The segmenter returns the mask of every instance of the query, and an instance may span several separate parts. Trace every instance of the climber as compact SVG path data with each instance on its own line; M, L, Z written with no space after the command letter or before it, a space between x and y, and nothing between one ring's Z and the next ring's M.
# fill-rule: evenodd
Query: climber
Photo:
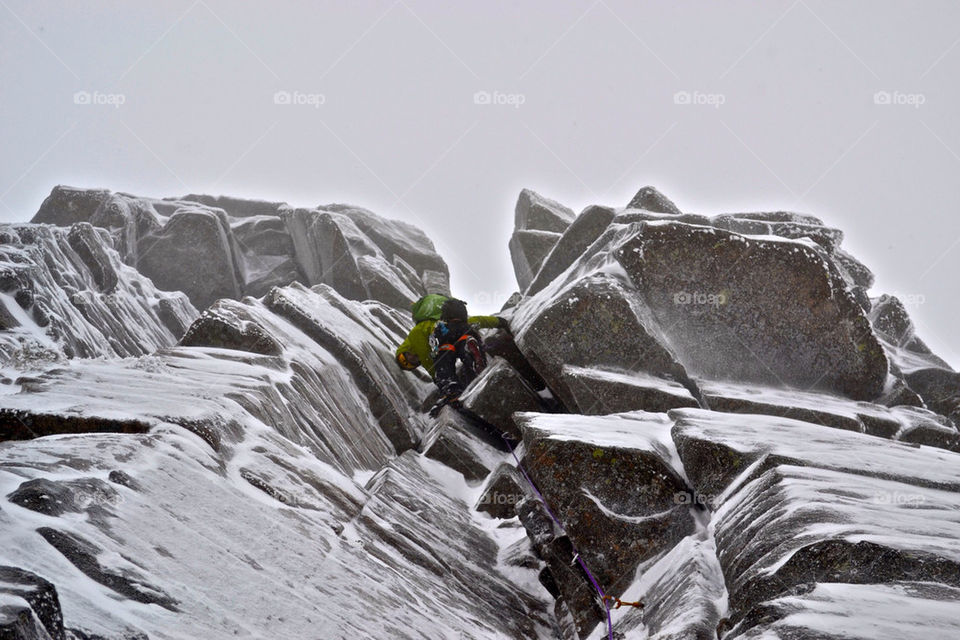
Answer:
M441 320L436 323L431 341L431 352L434 357L435 376L434 380L446 400L457 399L463 390L486 366L487 362L482 339L477 328L468 319L466 304L461 300L450 298L443 303L441 310ZM497 317L499 328L508 329L507 320ZM458 360L463 365L458 376L457 365Z
M445 395L459 394L464 386L457 377L456 366L458 360L481 357L484 351L477 329L502 329L510 331L506 319L495 316L467 316L465 302L437 294L430 294L421 298L412 305L413 318L416 324L395 352L398 366L409 371L423 366L440 389ZM459 345L466 348L468 342L479 348L469 354L461 348L458 354L456 342L462 336L470 336ZM463 372L468 383L475 374L477 370ZM443 345L449 345L452 338L454 349L439 349ZM431 342L435 344L436 354L431 346ZM458 329L461 334L453 336ZM434 337L439 330L440 336Z

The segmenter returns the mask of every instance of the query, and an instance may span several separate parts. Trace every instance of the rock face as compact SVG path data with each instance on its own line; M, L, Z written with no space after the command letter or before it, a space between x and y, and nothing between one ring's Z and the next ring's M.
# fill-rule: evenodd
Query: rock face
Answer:
M513 233L509 246L514 268L521 289L528 289L535 275L539 273L541 266L546 258L562 236L558 233L548 231L519 229Z
M515 231L509 243L509 247L518 283L522 291L529 286L544 260L557 241L575 218L573 210L525 188L519 196L515 210Z
M511 249L523 291L503 310L517 336L513 345L504 331L486 337L499 355L455 403L432 418L422 411L436 396L427 378L397 368L392 351L412 325L407 303L424 292L447 290L447 267L420 230L344 204L297 210L282 203L197 195L157 201L104 191L56 188L32 224L5 225L0 235L0 638L15 640L274 637L379 638L702 640L745 638L898 640L955 637L960 625L960 453L958 374L918 338L904 306L892 296L869 297L872 274L841 248L842 233L810 215L779 211L711 216L683 212L650 186L622 209L592 205L579 215L528 190L520 194Z
M640 410L663 412L676 408L699 406L697 399L682 385L670 379L660 378L639 372L624 373L596 368L575 367L567 365L562 370L564 385L569 391L572 402L570 408L573 412L588 415L601 415Z
M871 584L907 581L947 584L956 588L960 582L960 541L956 533L959 496L953 492L922 489L905 483L872 479L830 470L782 465L768 471L740 489L717 513L716 538L719 559L727 580L731 610L748 616L750 608L780 595L803 583L830 582L852 584Z
M535 294L554 280L588 249L593 242L604 232L616 216L616 211L607 207L594 206L588 208L577 217L562 236L555 242L550 252L542 258L540 269L532 272L536 275L526 288L519 280L521 287L530 295Z
M579 323L581 314L568 308L571 300L583 299L576 290L587 278L599 278L634 310L616 315L642 318L643 333L670 353L676 364L691 375L837 392L857 400L876 400L885 392L891 362L848 278L845 263L835 257L842 234L826 227L816 218L789 213L729 214L710 219L667 211L671 207L650 205L652 212L588 208L566 231L527 292L531 296L517 307L519 335L528 339L528 351L547 342L545 331L561 336L561 326L542 326L551 313L562 317L561 322ZM628 350L612 362L597 358L599 364L660 374L638 363ZM592 304L582 314L605 314L600 304ZM601 288L594 282L585 287L593 292ZM593 336L603 331L589 330L584 332Z
M695 522L686 503L677 497L690 493L686 483L672 466L669 451L661 443L669 438L670 422L661 414L640 414L602 423L589 419L523 414L521 425L526 450L524 465L563 526L573 548L579 552L606 593L620 594L633 579L633 573L640 562L656 556L693 531ZM574 617L579 635L585 636L600 619L591 605L594 594L583 593L583 577L566 569L574 555L564 558L555 552L564 539L554 535L546 539L533 539L542 551L559 589ZM602 430L591 428L603 424Z
M651 186L645 186L638 191L627 205L627 209L640 209L657 213L680 214L681 212L673 202L655 188Z
M501 432L513 435L519 439L521 433L514 423L513 414L517 412L535 412L544 409L540 398L518 372L505 361L501 360L494 363L483 372L462 397L464 406Z
M0 566L0 633L0 637L16 639L65 640L65 635L59 599L54 585L34 574L14 567Z
M376 299L404 310L424 292L449 292L449 271L422 231L405 223L383 219L366 210L341 204L322 205L313 209L296 209L282 203L198 195L159 200L100 190L80 190L68 187L56 187L40 208L33 221L64 225L85 221L107 230L124 262L140 271L162 289L184 292L197 308L205 308L220 298L240 298L247 295L262 296L272 287L297 282L307 285L326 284L353 300Z
M945 469L956 470L958 375L918 339L902 305L887 296L870 300L871 271L840 248L844 235L813 216L788 212L736 213L711 217L683 213L659 192L645 187L624 210L590 206L567 228L512 311L520 348L569 412L606 417L566 419L562 447L587 449L619 430L631 411L669 412L672 434L658 437L661 455L692 488L677 491L678 501L694 509L696 524L669 553L624 566L635 582L625 578L607 592L627 600L647 595L646 628L636 613L614 618L614 628L628 638L689 638L738 637L814 637L829 625L827 615L790 626L790 601L814 590L817 599L796 604L816 612L834 584L904 584L913 575L941 586L916 594L931 601L951 594L953 559L941 550L952 543L950 502L959 486ZM577 507L559 532L527 500L516 509L549 570L558 599L558 619L570 618L569 632L583 638L604 615L582 577L564 568L563 540L573 537L576 517L589 517L590 505ZM858 534L831 536L827 527L860 519L879 536L879 516L867 516L868 506L847 508L847 502L870 499L858 485L876 483L877 501L891 503L920 495L945 519L930 545L910 534L922 526L909 518L917 503L871 511L904 523L891 540L863 543ZM592 492L589 463L575 463L579 476L553 468L576 454L539 458L525 441L531 472L553 509ZM819 472L820 502L795 521L773 519L804 504L800 488ZM648 431L622 435L620 446L635 453L651 448ZM837 597L837 615L869 615L846 599ZM608 560L624 547L609 540L592 544ZM958 620L948 615L926 628L933 634ZM819 532L807 545L800 533L813 527ZM873 564L894 557L894 567L878 570ZM591 544L573 544L586 557ZM557 478L568 479L555 496Z
M683 381L687 380L686 371L668 347L656 339L656 325L646 310L620 281L604 273L598 273L579 280L548 298L544 307L528 319L518 313L521 328L518 334L518 343L525 354L553 391L568 405L576 403L564 382L563 366L606 366L631 371L639 370L657 376Z
M150 280L122 262L105 232L85 222L77 222L67 228L22 224L0 225L0 299L7 325L0 335L0 361L21 370L48 365L68 357L120 357L148 354L159 348L173 345L198 313L183 293L159 290ZM83 209L76 203L69 215Z
M750 236L678 223L652 222L644 224L615 250L617 258L674 344L682 361L697 374L716 379L723 378L835 390L858 400L872 399L881 393L888 373L888 360L861 307L846 290L843 279L817 250L801 242L753 240Z
M399 338L404 318L382 303L349 301L324 284L311 289L296 284L259 299L221 300L194 322L180 346L128 360L76 360L22 383L24 393L3 396L3 408L28 417L41 410L68 420L126 417L150 429L139 433L89 433L0 444L0 490L9 502L0 513L7 559L44 575L67 604L66 625L88 636L119 637L151 636L227 638L242 628L257 636L308 637L322 627L325 637L410 637L411 629L433 629L454 637L552 637L552 621L545 595L515 585L498 563L499 549L523 537L522 530L506 537L491 535L463 496L471 490L453 469L415 451L428 426L417 408L429 389L393 365L390 348ZM411 607L405 594L444 594L422 607ZM43 528L14 509L48 514ZM504 453L490 449L493 458L478 479L502 462ZM371 620L364 611L375 599L383 615ZM476 451L484 447L468 434L460 439ZM270 590L237 586L268 584ZM523 614L502 616L503 608ZM1 470L15 463L16 473Z

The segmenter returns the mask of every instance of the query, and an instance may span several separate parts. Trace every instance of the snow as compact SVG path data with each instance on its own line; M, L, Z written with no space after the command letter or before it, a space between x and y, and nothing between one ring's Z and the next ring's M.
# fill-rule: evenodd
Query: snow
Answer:
M877 437L775 416L740 414L722 414L699 409L676 409L668 413L676 422L676 430L683 437L702 438L722 445L752 457L775 456L788 460L797 460L823 468L840 470L858 474L898 480L917 485L960 491L960 454L925 446L905 444Z
M34 292L34 299L27 314L9 293L4 293L3 304L22 326L0 334L0 359L19 368L37 368L66 355L85 357L142 355L175 343L178 338L161 318L161 301L180 324L189 324L198 314L183 293L159 291L150 280L122 262L118 253L95 231L84 236L102 252L102 256L84 259L70 244L70 230L48 225L0 224L0 231L11 237L11 241L0 245L0 268L12 279ZM87 261L103 259L96 264L99 270L116 275L116 283L111 289L108 282L100 282ZM46 316L45 327L39 327L37 315L41 313Z
M888 480L857 475L827 469L782 465L749 483L722 504L713 516L713 525L719 531L732 527L735 541L747 540L747 546L723 549L723 553L733 556L761 557L764 565L752 567L751 572L774 573L789 560L794 551L808 544L828 539L842 539L854 544L865 541L910 553L931 554L960 563L960 494ZM777 509L771 513L766 505L775 491L777 496ZM754 548L769 550L761 555Z
M617 447L633 449L654 447L662 451L667 450L672 443L670 436L671 419L666 414L637 411L625 413L599 416L587 416L572 414L517 413L518 420L523 426L525 441L529 430L531 437L543 437L560 441L579 441L603 447Z
M116 500L85 501L85 511L52 517L9 503L0 510L0 562L33 571L57 585L67 626L107 637L144 632L155 639L261 637L387 638L409 633L448 638L551 637L548 595L536 579L536 571L502 563L503 549L525 537L522 529L501 530L488 516L471 511L482 487L468 485L459 473L409 450L398 457L369 403L340 359L258 301L247 300L245 313L283 343L283 356L266 356L226 349L175 346L144 357L108 360L73 360L25 382L22 392L0 396L2 407L56 415L138 420L151 427L146 434L66 434L0 444L0 495L8 495L28 479L41 478L57 482L96 477L116 490ZM330 290L292 287L285 293L320 324L337 332L359 353L385 353L395 335L369 305L345 301ZM87 576L36 532L46 526L87 541L102 570L126 576L139 591L173 598L177 611L129 600ZM385 367L376 383L408 404L422 389ZM135 483L127 488L110 479L119 470ZM522 613L503 617L503 607Z
M641 371L615 371L610 369L564 365L562 369L564 375L606 381L624 385L648 388L672 395L689 399L693 399L692 394L679 383Z
M284 287L263 300L225 301L207 315L266 332L281 345L281 356L264 356L230 349L172 346L177 336L159 320L158 302L183 302L182 296L157 291L105 244L110 266L121 274L117 291L102 291L91 268L64 238L65 231L40 226L38 245L0 247L0 269L34 269L52 312L49 328L37 324L37 308L21 307L12 293L0 293L0 302L19 326L0 335L9 384L0 385L0 408L58 416L66 427L75 416L141 422L147 433L66 433L0 444L0 495L8 496L31 478L64 484L93 478L110 486L111 492L79 495L80 510L51 517L5 500L0 511L0 563L22 567L56 583L68 627L107 637L145 633L155 639L216 638L554 638L553 602L531 569L517 561L531 546L518 519L502 521L472 510L484 488L445 465L398 443L389 423L423 446L427 433L418 409L428 386L393 366L391 353L410 317L380 303L347 301L327 285ZM647 600L646 614L626 609L612 612L616 629L630 639L708 636L727 612L727 587L735 598L745 579L774 577L802 549L826 539L880 545L894 554L921 554L952 566L960 563L960 455L784 418L683 409L664 414L640 411L603 416L519 413L527 444L539 438L657 454L688 483L702 469L684 469L677 445L686 439L739 452L733 469L716 466L732 477L708 511L691 506L696 532L643 563L622 600ZM778 612L744 637L790 636L791 629L860 638L953 637L960 635L959 590L939 584L895 583L880 585L814 584L811 591L766 602ZM382 227L365 211L329 206L366 280L381 278L400 298L411 295L435 254L425 235L397 223ZM666 219L611 227L555 281L518 306L514 324L519 334L549 304L581 301L571 289L593 274L631 283L614 250L641 230L681 224ZM700 380L704 396L752 401L776 410L803 409L863 422L868 417L909 425L916 415L826 394ZM134 601L82 571L37 531L46 527L76 538L91 554L101 571L126 580L140 593L175 600L174 608ZM684 386L646 373L564 366L563 373L693 398ZM800 252L830 269L822 247L809 238L743 234L683 223L690 233L722 234L739 243L773 243L784 252ZM318 238L305 238L318 211L298 210L310 220L287 220L301 263L320 269ZM245 248L239 266L247 281L269 279L291 256L259 255ZM674 511L627 516L603 504L602 491L581 489L606 519L637 525ZM491 470L510 458L458 431L474 456ZM202 204L142 201L168 213ZM663 335L635 291L642 324ZM232 228L276 218L257 215L231 221ZM401 254L418 264L400 269L389 263ZM0 593L0 605L24 606L24 600ZM298 314L296 327L277 307L285 304ZM924 363L898 350L907 370ZM188 303L177 312L187 322L197 315ZM65 360L68 349L94 358ZM392 249L381 236L400 233ZM607 637L602 623L589 637ZM579 546L587 555L610 551Z
M741 637L754 640L790 637L798 630L808 634L847 638L854 640L902 640L908 638L922 638L926 640L954 640L960 636L960 589L936 585L917 583L869 584L820 583L810 592L803 595L782 597L772 602L786 610L786 615L765 629L751 630Z
M814 413L825 413L843 417L859 423L864 416L891 421L899 421L898 417L886 407L872 403L853 401L847 398L825 392L812 392L795 389L733 383L699 379L696 383L709 403L711 397L738 399L765 406L781 411L795 409L809 410Z

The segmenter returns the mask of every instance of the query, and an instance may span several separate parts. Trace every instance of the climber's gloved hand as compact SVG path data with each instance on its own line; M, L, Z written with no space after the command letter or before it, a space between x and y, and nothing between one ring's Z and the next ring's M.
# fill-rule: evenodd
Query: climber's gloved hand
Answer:
M396 358L399 365L402 369L409 371L417 368L421 363L418 356L414 353L410 352L402 352L398 354Z

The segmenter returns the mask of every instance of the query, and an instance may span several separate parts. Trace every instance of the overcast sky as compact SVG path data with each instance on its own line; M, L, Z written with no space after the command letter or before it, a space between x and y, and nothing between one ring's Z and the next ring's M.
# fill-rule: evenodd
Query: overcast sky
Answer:
M960 310L956 276L960 262L960 108L960 2L652 2L588 1L446 2L436 1L242 2L217 0L82 2L0 1L0 219L27 221L54 184L101 187L155 197L201 192L280 200L302 206L345 201L424 227L450 265L455 293L470 300L473 312L495 311L516 286L507 248L517 193L526 186L579 210L592 203L623 206L640 186L654 184L687 212L710 213L785 209L813 213L846 231L845 246L878 274L875 291L903 296L923 338L956 367L960 360L955 318ZM494 95L492 104L476 104L476 92Z

